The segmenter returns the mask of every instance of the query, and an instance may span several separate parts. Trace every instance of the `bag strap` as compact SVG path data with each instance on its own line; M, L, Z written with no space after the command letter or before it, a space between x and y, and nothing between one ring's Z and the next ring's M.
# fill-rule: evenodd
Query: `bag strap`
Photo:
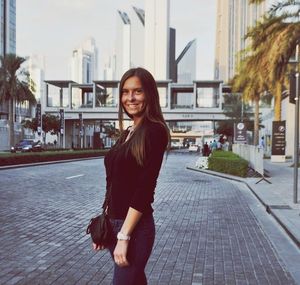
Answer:
M105 198L105 201L102 208L103 208L103 213L106 214L107 214L108 205L110 200L111 200L111 193L112 189L111 191L112 186L110 184L107 190L107 193L105 194L107 194Z

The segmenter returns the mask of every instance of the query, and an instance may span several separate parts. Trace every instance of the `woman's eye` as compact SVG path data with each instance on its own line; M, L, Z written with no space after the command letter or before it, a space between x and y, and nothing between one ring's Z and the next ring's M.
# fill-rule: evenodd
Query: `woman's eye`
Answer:
M141 89L137 89L136 92L136 94L140 94L144 91Z

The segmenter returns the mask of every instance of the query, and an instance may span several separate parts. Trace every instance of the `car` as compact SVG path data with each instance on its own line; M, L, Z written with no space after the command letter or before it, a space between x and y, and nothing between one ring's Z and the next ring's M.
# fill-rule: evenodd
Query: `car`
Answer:
M179 149L182 148L182 143L181 143L178 141L171 141L171 148L175 149Z
M191 152L200 152L200 147L199 146L195 144L191 144L188 149L190 153Z
M11 151L12 153L21 152L33 152L42 151L43 149L42 145L40 141L35 141L31 139L24 139L15 145L16 146L11 147Z

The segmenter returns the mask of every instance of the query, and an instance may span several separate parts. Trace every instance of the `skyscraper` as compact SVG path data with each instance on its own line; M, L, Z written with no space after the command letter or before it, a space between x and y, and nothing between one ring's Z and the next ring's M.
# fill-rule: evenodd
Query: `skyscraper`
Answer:
M249 0L218 0L217 5L217 22L215 56L215 73L214 75L215 79L220 79L226 82L233 77L236 71L237 65L240 59L238 53L240 51L247 47L247 43L244 37L246 35L248 28L254 25L256 21L260 19L262 15L266 12L267 3L263 3L259 5L255 4L248 4Z
M130 53L131 47L131 22L129 18L127 13L118 10L119 17L117 17L117 27L116 50L116 79L120 79L123 73L130 68L131 64L131 51Z
M187 44L176 60L177 70L177 82L180 83L186 83L188 84L194 82L192 81L196 79L196 39L194 39Z
M144 27L145 23L145 11L142 9L135 7L131 7L134 9L132 9L130 14L131 24L131 67L145 66L144 65L144 51L145 29Z
M2 56L6 54L11 53L16 54L16 0L0 0L0 55ZM7 121L9 112L8 107L8 102L3 102L5 103L0 103L0 150L9 149L9 144L8 135L9 137ZM19 130L15 126L15 132ZM18 114L18 112L15 113Z
M41 103L45 103L43 102L45 73L45 60L44 56L35 54L28 57L26 57L26 62L24 63L28 66L26 66L26 70L28 70L30 78L30 83L32 88L32 92L33 92L37 101Z
M81 84L88 83L92 83L92 81L97 79L98 73L98 51L95 42L94 38L89 38L79 47L73 50L71 61L71 80Z
M168 79L169 75L169 12L170 0L146 0L145 3L145 68L149 70L157 80L164 80Z
M0 41L0 55L5 55L3 54L11 53L15 54L16 52L16 0L0 0L1 1L0 12L0 29L1 31L0 36L1 34Z
M16 54L16 0L0 0L0 38L0 55L2 56L5 54L11 53ZM8 119L8 103L0 103L0 119Z

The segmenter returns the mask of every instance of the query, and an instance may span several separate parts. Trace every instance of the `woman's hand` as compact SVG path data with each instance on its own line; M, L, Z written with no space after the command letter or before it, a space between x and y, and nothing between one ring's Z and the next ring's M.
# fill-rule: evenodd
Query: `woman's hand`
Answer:
M113 254L114 256L114 260L117 265L121 267L129 266L129 263L126 256L127 256L127 252L129 243L129 241L125 240L118 240Z
M102 245L98 245L94 243L92 243L93 249L97 251L105 249L106 248Z

